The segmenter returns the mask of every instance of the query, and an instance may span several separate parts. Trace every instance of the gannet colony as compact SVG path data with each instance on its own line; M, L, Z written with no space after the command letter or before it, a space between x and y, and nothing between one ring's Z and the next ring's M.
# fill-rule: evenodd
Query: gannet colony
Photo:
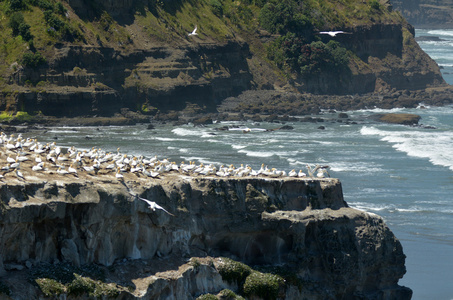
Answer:
M8 135L2 132L0 136L0 164L1 168L0 179L15 178L22 181L39 174L58 174L64 176L72 176L76 178L83 174L94 176L102 175L111 177L122 182L127 174L156 178L172 172L193 176L204 176L237 177L258 176L275 178L280 177L330 177L327 171L328 166L316 165L313 169L307 164L307 172L292 170L288 172L269 167L262 164L260 170L255 170L248 165L237 167L230 165L217 167L213 165L195 164L195 162L182 162L178 164L167 159L159 159L155 156L151 158L146 158L142 156L132 156L121 153L119 147L116 153L108 152L94 147L89 150L78 150L73 146L66 148L59 146L55 143L41 143L35 139L28 138L24 139L20 134L16 137L14 134Z

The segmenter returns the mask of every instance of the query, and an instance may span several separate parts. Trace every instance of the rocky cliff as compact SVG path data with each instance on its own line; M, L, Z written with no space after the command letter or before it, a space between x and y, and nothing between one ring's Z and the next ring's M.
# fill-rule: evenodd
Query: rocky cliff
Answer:
M17 47L0 54L7 63L0 70L4 79L0 96L0 109L10 112L25 111L31 114L40 113L51 116L111 116L123 108L153 114L157 111L181 110L191 103L212 112L225 99L250 89L286 91L321 94L340 94L387 93L399 90L422 90L429 87L438 87L445 85L438 67L414 42L413 28L393 10L388 1L366 3L359 1L347 4L352 7L338 7L338 16L331 20L327 4L302 12L313 27L304 30L307 46L313 41L335 42L348 53L348 67L342 71L335 67L307 76L297 75L297 69L285 74L269 57L267 53L275 41L286 37L285 32L270 33L263 29L258 19L264 2L260 4L208 1L193 3L189 1L166 1L160 4L128 1L70 1L54 5L53 12L41 4L28 4L29 13L19 7L17 13L25 15L25 23L30 24L31 40L26 44L21 36L11 37L10 30L3 33L9 47ZM318 31L341 29L349 33L335 36L320 35ZM198 24L198 36L186 36ZM58 30L51 26L56 22L64 28ZM24 54L16 57L11 53Z
M0 288L13 299L45 299L59 294L85 298L101 292L94 287L103 284L103 292L120 299L194 299L203 294L230 291L252 297L261 293L242 286L248 284L224 272L229 261L222 256L253 266L255 274L269 274L270 270L285 271L277 285L278 299L410 299L412 291L397 284L405 273L404 256L401 245L379 216L349 208L343 198L341 184L337 179L297 178L222 178L206 176L189 176L170 173L158 179L150 179L126 173L123 180L118 180L111 174L80 174L76 177L66 177L51 171L40 173L23 168L24 180L8 173L1 182L0 244ZM90 274L74 275L69 270L94 264L105 272L104 283L87 278ZM173 215L149 208L133 194L159 203ZM74 280L67 288L62 287L63 277L68 273Z
M400 10L405 18L412 24L418 27L431 29L438 28L450 29L453 28L453 7L451 1L447 0L393 0L392 2L396 9Z

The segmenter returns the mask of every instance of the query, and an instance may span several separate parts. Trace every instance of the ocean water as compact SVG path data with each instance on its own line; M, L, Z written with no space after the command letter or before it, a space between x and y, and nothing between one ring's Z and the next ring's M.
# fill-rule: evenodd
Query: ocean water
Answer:
M144 125L125 127L54 127L44 132L29 132L30 137L39 135L39 140L54 141L63 146L74 145L81 149L97 147L114 152L119 146L121 152L133 155L157 156L179 162L184 160L208 164L249 164L255 169L259 169L261 163L286 171L304 169L307 164L326 164L330 166L330 175L341 179L345 199L351 207L379 214L401 242L406 256L407 273L399 283L414 289L414 299L453 299L453 288L450 282L453 277L453 162L453 106L439 108L380 110L365 110L347 113L358 124L348 124L331 121L337 114L323 114L325 130L318 129L320 124L293 122L285 123L295 128L290 130L266 131L283 125L274 123L224 122L204 127L159 125L151 131ZM367 117L378 112L398 112L415 113L422 116L422 123L437 129L373 123ZM228 131L217 130L224 126L233 127ZM251 128L250 133L242 133L244 128Z
M453 299L453 106L439 107L420 106L416 109L404 109L384 110L375 109L347 112L357 124L332 121L337 114L323 113L324 123L287 122L294 130L266 131L283 125L274 123L232 122L214 124L204 127L159 125L154 129L147 129L147 125L101 127L56 127L30 132L25 135L49 142L55 141L62 146L75 146L80 149L99 147L115 153L119 146L121 152L133 155L156 156L176 161L193 161L197 163L235 165L248 164L257 170L263 162L268 166L289 171L293 169L305 169L306 164L329 164L331 176L341 179L345 199L351 207L375 213L383 217L390 228L402 244L406 256L407 272L399 284L409 287L414 291L413 299ZM416 30L416 35L434 35L446 40L439 42L420 42L421 47L443 67L443 74L449 83L453 84L453 31ZM422 118L421 123L431 127L412 127L371 122L368 117L374 113L401 112L419 114ZM217 129L229 125L231 130L225 131ZM246 127L252 130L246 134L242 132ZM325 126L325 130L317 129L321 125Z
M441 39L438 41L420 41L418 42L421 48L431 56L438 64L441 68L441 71L445 80L450 84L453 84L453 29L439 29L435 30L423 29L416 29L415 32L416 37L420 36L435 37Z

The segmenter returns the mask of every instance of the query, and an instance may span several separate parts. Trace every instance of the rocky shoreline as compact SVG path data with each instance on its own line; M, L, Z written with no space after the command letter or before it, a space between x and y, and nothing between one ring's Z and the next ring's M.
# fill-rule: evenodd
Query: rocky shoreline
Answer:
M25 121L14 117L2 123L3 131L10 133L16 129L8 125L43 126L126 126L141 123L150 123L149 128L153 128L152 124L167 123L178 125L190 123L196 125L208 125L216 121L245 121L250 120L258 122L292 121L296 120L312 122L317 122L317 117L322 111L343 112L354 110L377 108L387 109L396 108L411 108L429 106L441 106L453 104L453 86L445 86L416 91L396 91L386 94L344 95L325 95L303 94L295 92L288 92L273 90L252 90L246 91L236 97L230 97L222 101L214 111L199 106L195 104L188 104L183 110L156 111L151 114L145 114L124 108L118 113L110 117L93 115L68 118L39 115L31 116ZM401 123L416 126L417 122ZM379 121L379 117L374 119Z

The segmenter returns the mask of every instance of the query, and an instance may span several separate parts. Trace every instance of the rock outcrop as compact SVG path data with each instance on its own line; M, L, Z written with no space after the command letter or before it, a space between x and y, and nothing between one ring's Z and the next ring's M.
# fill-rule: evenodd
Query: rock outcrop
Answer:
M412 24L418 27L431 29L438 28L449 29L453 28L453 8L451 5L451 1L447 0L394 0L392 2L396 9L400 10L405 18Z
M301 178L223 178L169 174L158 179L148 179L131 174L118 181L113 174L81 174L77 177L65 177L54 172L40 173L24 172L25 182L9 173L1 182L0 247L0 281L10 287L12 299L43 299L43 294L38 288L23 281L24 275L44 263L68 262L76 266L95 263L108 267L109 280L118 283L129 280L136 288L121 291L121 299L194 299L201 294L218 292L227 288L239 293L238 286L222 278L218 270L221 255L254 266L278 266L293 274L301 283L298 287L288 281L281 288L280 299L331 299L359 297L365 299L410 299L412 291L397 284L405 272L405 257L400 243L379 216L349 208L343 198L341 184L337 179ZM152 211L133 194L157 202L174 215L170 215L160 210ZM190 257L200 257L196 264L187 262ZM212 257L207 263L206 256Z

